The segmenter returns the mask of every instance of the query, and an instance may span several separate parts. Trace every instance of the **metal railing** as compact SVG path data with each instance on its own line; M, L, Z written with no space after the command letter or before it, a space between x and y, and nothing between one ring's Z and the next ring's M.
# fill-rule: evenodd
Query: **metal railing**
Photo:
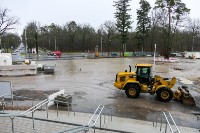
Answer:
M93 128L94 129L94 133L95 133L95 132L97 125L96 125L98 120L100 120L99 123L100 121L99 126L101 129L102 125L102 113L104 109L105 106L101 105L99 105L96 109L89 121L88 121L87 125L83 125L78 127L73 128L64 130L57 132L53 132L56 133L67 133L65 132L70 133L75 133L85 131L83 132L88 132L90 128ZM105 114L104 116L104 125L105 123ZM111 122L112 120L112 113L111 115Z
M153 127L155 128L159 128L159 130L161 133L164 129L164 133L168 133L168 131L170 132L173 133L180 133L180 131L177 126L170 112L168 112L168 116L166 112L162 112L162 114L154 114L153 117ZM168 129L168 125L169 127L169 131ZM169 123L171 122L172 124Z
M9 118L11 121L10 126L10 130L14 133L16 129L17 130L15 126L16 126L15 123L17 123L19 118L29 118L29 119L32 124L32 125L29 126L32 127L33 130L37 130L35 128L35 120L36 118L36 122L38 118L35 117L35 112L40 109L47 112L46 113L45 119L48 119L49 117L49 110L48 103L53 101L55 103L56 107L56 113L57 119L59 115L59 103L63 103L67 105L67 115L69 116L71 106L77 104L72 104L72 103L55 100L50 100L46 99L34 105L34 102L39 99L34 99L29 97L25 97L12 95L5 95L7 94L0 96L0 106L2 106L2 113L4 114L0 114L0 118L1 117L5 119ZM112 109L111 109L111 113L109 113L110 115L102 115L102 112L105 110L105 107L103 105L99 105L90 119L86 125L84 125L77 127L69 129L68 127L68 129L55 133L69 132L73 132L71 133L85 131L85 132L89 131L90 128L93 128L95 133L95 128L100 130L102 126L102 125L111 120L112 122ZM27 105L30 107L28 109L22 112L23 111L19 111L20 107L21 107L19 102L24 100L30 100L31 104ZM18 112L14 111L16 112L14 114L10 114L10 112L7 114L5 114L5 110L8 110L6 109L17 110ZM8 108L7 106L9 102L11 108ZM11 96L10 99L5 98L8 96ZM73 111L73 115L75 116L75 111ZM44 109L41 107L45 106L45 108ZM110 108L107 108L106 109L107 109L110 111ZM28 117L28 115L31 115L31 117ZM110 119L105 118L108 116L109 118ZM99 122L98 124L96 123Z
M48 119L48 103L54 101L56 103L57 107L56 110L57 108L57 118L58 116L58 103L64 103L68 105L68 117L69 115L69 106L72 105L76 105L71 103L55 100L50 100L46 99L33 106L33 99L29 98L32 100L32 107L27 110L23 112L12 114L4 114L5 108L4 110L5 104L5 100L6 99L2 98L2 101L1 101L3 109L3 114L0 114L0 117L5 117L3 118L7 117L11 119L11 127L12 133L16 132L13 130L15 129L14 126L14 119L17 117L25 117L29 115L30 114L32 114L32 129L35 130L35 119L34 115L35 111L41 108L42 108L42 106L46 105L46 119ZM22 98L28 98L26 97L19 97ZM7 95L3 95L2 97L6 96ZM74 115L75 117L75 113L74 111ZM13 103L13 101L11 102ZM13 104L11 105L13 106ZM18 107L18 104L17 105Z
M11 99L11 109L14 110L19 110L19 99L27 100L31 100L31 107L33 107L33 102L36 101L40 101L38 99L34 99L29 97L19 96L5 94L1 96L0 95L1 102L0 100L0 104L2 107L2 112L4 113L6 105L6 100L4 99ZM16 99L17 104L15 108L14 104L14 99ZM9 97L11 98L6 98Z
M20 106L19 104L20 100L19 99L27 100L31 100L31 104L29 104L28 108L27 106L28 110L30 110L36 108L34 105L35 100L36 101L40 101L39 99L35 99L28 97L21 96L17 96L13 95L13 96L5 94L1 96L0 97L0 106L2 106L2 108L1 108L3 113L5 113L6 105L7 105L6 102L5 97L7 96L11 96L11 110L18 110L18 111L20 110ZM70 110L70 106L76 106L76 104L68 103L70 102L65 102L57 100L51 100L49 101L48 102L48 103L46 103L46 106L47 115L46 119L48 119L48 111L49 109L47 104L53 101L56 105L56 109L57 117L59 116L59 108L58 104L61 103L65 104L66 106L67 104L67 109L68 115L69 117ZM41 108L41 111L43 106L44 105L45 105L45 104L42 104L41 106L37 107L38 108L34 110L36 110L40 108ZM74 117L75 115L75 111L73 111ZM39 103L37 104L41 104L43 101ZM16 102L16 107L14 104ZM14 100L15 98L16 100L15 102ZM48 99L43 100L45 101L46 100Z
M21 113L11 114L0 114L0 117L9 117L11 119L12 131L14 133L15 132L14 129L14 121L15 117L20 117L30 115L28 114L32 113L32 118L33 122L32 120L33 124L33 130L34 128L34 112L40 107L49 102L48 98L47 100L46 98L45 100L39 103L27 110ZM4 113L4 110L3 111Z

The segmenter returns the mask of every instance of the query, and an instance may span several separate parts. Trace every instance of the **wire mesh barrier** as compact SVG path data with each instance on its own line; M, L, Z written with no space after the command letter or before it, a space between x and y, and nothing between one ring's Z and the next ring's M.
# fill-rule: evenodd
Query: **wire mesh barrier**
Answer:
M33 120L27 117L16 117L11 120L11 118L7 117L1 117L0 120L0 133L24 133L37 132L42 133L47 132L51 133L53 131L67 128L71 128L74 127L74 126L62 123L58 123L54 122L39 120L35 119L34 122L35 123L33 127ZM12 122L13 120L13 124L12 126Z
M161 113L163 114L154 114L153 117L153 127L157 129L161 132L168 133L180 133L180 131L177 126L170 112L166 113L166 112Z
M7 94L0 96L0 111L4 112L6 110L26 110L33 106L35 103L40 101L42 101L38 99L34 99L29 97L20 96L10 95L5 95ZM11 97L12 98L7 98L7 96Z
M48 103L53 102L54 102L56 106L57 107L53 109L56 110L57 115L58 117L59 108L58 104L60 104L61 103L66 105L65 111L66 110L68 115L68 117L71 113L70 109L71 111L72 106L76 106L76 104L73 104L69 102L65 102L56 100L51 100L45 99L42 101L38 99L28 98L30 97L14 96L13 94L12 99L4 98L9 95L3 95L1 96L0 97L0 111L3 113L7 111L9 114L11 110L16 111L14 112L19 111L19 112L25 110L25 112L22 112L25 114L32 110L33 111L38 110L43 111L47 111L46 118L48 118L48 109L49 111ZM73 112L74 117L75 116L75 112Z
M76 132L89 131L89 129L93 128L95 133L95 129L100 131L101 126L107 122L112 120L112 115L110 116L102 115L102 112L104 108L104 106L100 105L98 107L93 115L88 116L88 117L89 118L84 121L83 119L82 122L74 124L73 122L69 122L69 118L73 120L77 119L76 117L75 119L76 113L71 111L70 112L70 107L75 106L77 105L71 103L55 100L50 100L46 99L38 103L35 102L35 100L29 98L28 100L31 102L31 107L23 111L25 108L21 108L19 100L8 100L3 97L5 96L1 96L1 103L0 107L1 111L0 118L0 133L7 133L5 132L11 133L9 132L15 133L22 132L26 133L31 132L58 132L63 131L70 130L70 132ZM49 110L48 103L53 101L54 102L56 106L56 110ZM59 110L59 103L62 103L67 105L67 109L63 111ZM12 108L8 108L8 103L10 103ZM26 97L16 97L19 98L28 98ZM89 119L88 125L84 125L86 124ZM90 116L92 118L89 120ZM10 110L5 110L8 109ZM68 120L67 122L65 121Z

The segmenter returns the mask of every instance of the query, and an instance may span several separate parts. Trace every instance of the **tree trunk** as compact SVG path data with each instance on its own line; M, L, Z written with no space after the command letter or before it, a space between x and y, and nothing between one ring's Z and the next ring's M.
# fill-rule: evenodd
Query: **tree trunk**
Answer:
M122 57L124 57L125 44L126 43L123 43L122 48Z
M37 57L37 60L39 60L38 57L38 37L36 32L35 37L35 44Z

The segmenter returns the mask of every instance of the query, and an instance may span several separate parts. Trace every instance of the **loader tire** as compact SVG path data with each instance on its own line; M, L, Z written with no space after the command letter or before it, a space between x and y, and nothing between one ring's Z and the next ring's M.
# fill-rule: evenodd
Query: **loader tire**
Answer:
M125 92L128 98L138 98L140 94L140 91L138 85L130 84L126 86Z
M171 89L164 87L160 88L156 93L157 93L157 97L160 101L164 102L168 102L172 100L173 96L173 93Z

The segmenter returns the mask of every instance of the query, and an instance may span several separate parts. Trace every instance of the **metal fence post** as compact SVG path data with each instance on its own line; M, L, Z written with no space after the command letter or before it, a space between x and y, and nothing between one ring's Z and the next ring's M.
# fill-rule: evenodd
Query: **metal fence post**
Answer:
M11 116L10 119L11 119L12 127L12 133L14 133L14 118L16 118Z
M155 128L157 128L157 114L156 117L156 124Z
M46 105L47 114L47 118L45 119L48 119L48 102Z
M154 122L155 116L154 118L155 115L156 114L152 115L153 119L153 128L154 126Z
M2 106L3 112L4 114L4 108L5 104L4 97L3 95L2 102Z
M34 126L34 110L32 113L32 117L33 127L33 131L35 129Z
M3 113L4 113L5 107L5 103L3 101L2 105L3 109Z
M74 111L74 117L75 115L75 109ZM72 104L71 105L72 107ZM76 104L75 105L76 107Z
M161 116L161 120L160 131L162 130L162 114Z
M17 97L17 109L19 112L19 101ZM13 107L14 107L14 106L13 105Z
M10 93L12 93L11 97L12 101L12 111L14 107L13 98L13 91Z
M112 120L112 109L111 111L111 122Z
M167 123L166 121L165 133L167 133Z
M58 102L56 102L57 104L57 118L58 116Z
M100 129L101 127L101 121L102 115L100 113Z
M68 107L68 117L69 115L69 103L67 109Z

